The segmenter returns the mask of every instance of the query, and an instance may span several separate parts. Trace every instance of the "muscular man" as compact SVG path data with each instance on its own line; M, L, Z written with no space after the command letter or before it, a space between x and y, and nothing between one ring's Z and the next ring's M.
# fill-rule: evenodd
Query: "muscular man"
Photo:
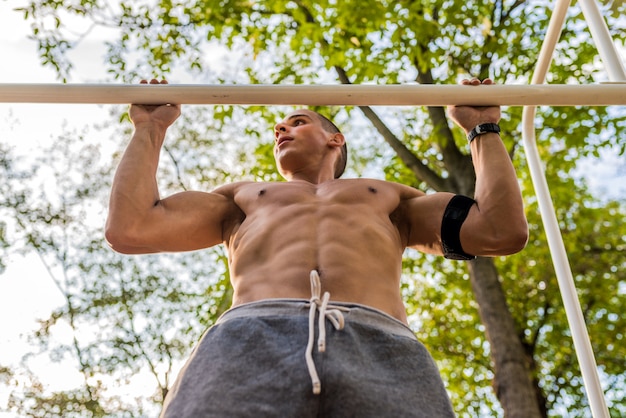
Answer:
M131 105L130 116L136 130L115 174L105 235L113 249L123 253L148 253L196 250L223 243L228 251L234 304L202 338L166 398L162 415L175 417L256 416L296 417L315 416L404 416L429 417L454 416L437 368L429 354L409 329L399 289L402 253L407 246L453 258L505 255L519 251L525 246L528 231L516 175L508 154L497 132L500 111L499 107L449 107L449 116L473 138L470 145L476 175L475 200L449 193L425 194L408 186L372 179L338 179L345 165L345 138L330 121L317 113L302 109L291 113L274 127L275 157L279 171L288 182L269 183L241 182L223 186L211 192L184 192L162 199L155 180L160 150L168 128L181 113L178 105L149 106ZM462 83L476 86L482 82L473 78Z

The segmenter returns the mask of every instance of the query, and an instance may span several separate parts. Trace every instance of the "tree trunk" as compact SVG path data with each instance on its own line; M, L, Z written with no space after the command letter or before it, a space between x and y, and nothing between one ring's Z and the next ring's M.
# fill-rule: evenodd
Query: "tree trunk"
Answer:
M518 336L514 321L510 313L494 262L489 258L479 258L468 263L472 287L479 306L479 313L486 330L486 335L490 345L491 358L494 365L495 378L493 384L496 395L499 400L507 418L540 418L544 417L538 404L535 387L523 345Z

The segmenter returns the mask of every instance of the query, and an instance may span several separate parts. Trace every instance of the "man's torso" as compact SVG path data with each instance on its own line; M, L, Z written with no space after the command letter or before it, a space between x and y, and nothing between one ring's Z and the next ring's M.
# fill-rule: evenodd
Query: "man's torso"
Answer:
M319 272L323 291L330 292L331 300L362 304L379 309L405 322L406 316L399 290L402 254L406 245L407 228L397 210L403 199L419 196L423 193L406 186L370 179L330 180L319 185L298 181L279 183L235 183L220 192L231 197L243 214L225 227L224 237L229 253L231 279L234 287L233 305L273 298L293 298L308 299L311 295L309 272L314 269Z

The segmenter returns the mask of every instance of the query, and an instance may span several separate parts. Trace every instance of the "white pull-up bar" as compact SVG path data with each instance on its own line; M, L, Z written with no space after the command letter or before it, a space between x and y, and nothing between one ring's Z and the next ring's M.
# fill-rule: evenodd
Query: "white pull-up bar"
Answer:
M279 105L315 105L319 106L334 105L406 106L489 105L512 106L577 106L582 105L597 106L626 105L626 83L604 83L595 85L499 85L477 86L449 85L241 85L146 84L0 84L0 103L54 103L97 104L127 104L131 103L152 104L174 103L181 104Z

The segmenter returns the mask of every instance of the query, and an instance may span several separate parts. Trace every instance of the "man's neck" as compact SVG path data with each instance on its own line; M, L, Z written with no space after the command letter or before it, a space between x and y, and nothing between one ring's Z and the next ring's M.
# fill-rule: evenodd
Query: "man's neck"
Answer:
M329 181L334 180L334 173L321 171L313 172L299 172L291 173L286 177L288 181L304 181L313 184L320 184Z

